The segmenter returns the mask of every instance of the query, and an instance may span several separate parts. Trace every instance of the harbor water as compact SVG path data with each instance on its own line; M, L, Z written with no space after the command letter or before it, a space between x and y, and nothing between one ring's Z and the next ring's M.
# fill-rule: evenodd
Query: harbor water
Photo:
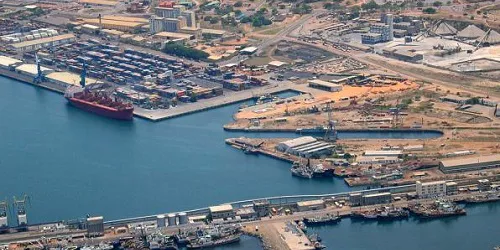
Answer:
M9 79L0 77L0 143L2 179L0 183L0 198L24 195L31 196L31 204L28 208L28 221L32 223L71 219L92 215L102 215L108 220L199 208L231 201L279 195L314 194L341 192L350 190L341 179L321 180L305 180L291 177L288 163L261 156L246 155L225 144L224 138L244 136L251 137L283 137L282 133L237 133L224 131L221 126L230 121L232 115L241 104L237 104L156 123L138 119L131 122L115 121L90 114L68 105L62 95L38 88ZM342 237L358 238L352 227L343 223L338 227L333 227L331 242L337 243L338 228L346 231ZM401 233L398 224L384 226L386 232L363 229L371 237L376 238L393 233ZM341 138L392 138L393 134L356 133L340 135ZM242 242L228 249L254 249L255 240L246 237ZM421 133L405 133L399 136L414 138L430 138L436 135ZM406 222L414 230L424 230L420 223ZM329 233L321 233L326 242ZM353 240L353 247L361 243ZM449 229L444 231L451 238ZM286 137L298 136L289 133ZM343 249L355 249L348 246Z

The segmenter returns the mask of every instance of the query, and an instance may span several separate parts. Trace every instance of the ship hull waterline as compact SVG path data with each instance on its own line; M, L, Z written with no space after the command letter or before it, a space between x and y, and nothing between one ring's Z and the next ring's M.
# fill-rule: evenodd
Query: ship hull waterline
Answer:
M91 113L117 120L132 120L133 118L133 109L114 110L110 108L101 107L75 98L66 98L71 105L78 108Z

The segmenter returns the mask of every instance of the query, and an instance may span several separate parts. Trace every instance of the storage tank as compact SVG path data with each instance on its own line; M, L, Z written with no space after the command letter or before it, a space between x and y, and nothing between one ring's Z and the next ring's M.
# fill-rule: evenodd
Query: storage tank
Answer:
M165 216L163 215L158 215L157 218L157 226L158 228L162 228L166 226Z
M182 213L178 213L179 223L179 225L188 224L188 218L186 213L184 212L180 212Z
M168 222L168 226L175 226L176 224L176 215L174 214L168 214L167 217Z

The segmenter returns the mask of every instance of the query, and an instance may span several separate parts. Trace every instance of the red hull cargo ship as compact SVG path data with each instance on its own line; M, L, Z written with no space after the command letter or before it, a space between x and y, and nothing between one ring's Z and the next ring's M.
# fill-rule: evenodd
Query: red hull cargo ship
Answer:
M91 92L83 88L74 86L67 89L65 94L65 98L74 106L83 110L103 116L115 119L122 120L133 120L133 112L134 108L132 104L123 102L118 100L114 100L107 94L103 92Z

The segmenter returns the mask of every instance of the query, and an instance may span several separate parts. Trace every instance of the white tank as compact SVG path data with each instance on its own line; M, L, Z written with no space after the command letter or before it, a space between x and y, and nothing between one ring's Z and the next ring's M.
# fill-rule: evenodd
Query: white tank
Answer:
M176 226L176 215L174 214L168 214L167 217L168 222L168 226Z
M180 212L182 213L178 213L179 221L179 225L188 224L188 218L186 213L184 212Z
M162 228L166 226L165 216L163 215L158 215L157 218L157 226L158 228Z

